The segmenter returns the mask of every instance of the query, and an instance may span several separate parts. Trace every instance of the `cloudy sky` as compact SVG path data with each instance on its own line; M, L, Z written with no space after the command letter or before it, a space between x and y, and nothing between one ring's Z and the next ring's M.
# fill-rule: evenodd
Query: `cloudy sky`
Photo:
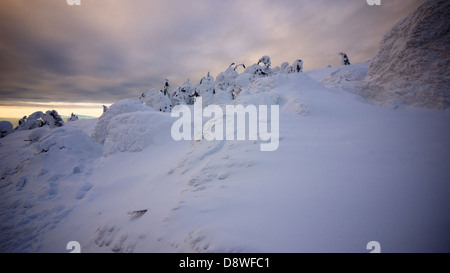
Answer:
M296 59L302 59L306 70L341 64L337 52L346 51L353 63L367 61L375 54L382 36L397 23L426 0L381 0L381 6L369 6L365 0L150 0L81 0L81 6L69 6L65 0L0 0L0 116L15 116L26 107L44 110L61 107L71 110L76 109L77 114L92 114L91 107L101 112L101 104L109 104L125 98L138 98L141 92L154 88L162 88L165 78L169 79L172 87L189 79L194 85L209 71L214 76L223 71L233 62L251 65L264 55L270 55L274 67L286 61L291 63Z

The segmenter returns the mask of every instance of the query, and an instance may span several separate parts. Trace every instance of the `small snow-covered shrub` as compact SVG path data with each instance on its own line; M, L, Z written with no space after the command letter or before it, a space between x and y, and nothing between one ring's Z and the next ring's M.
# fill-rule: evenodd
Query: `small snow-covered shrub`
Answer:
M295 61L294 60L294 64L293 62L291 73L298 73L303 72L303 61L299 59Z
M274 71L270 68L271 64L271 60L269 56L264 56L259 59L258 63L252 65L245 70L244 73L248 73L254 76L252 77L255 78L272 75ZM259 65L261 62L264 66Z
M78 116L72 113L70 119L69 117L68 122L71 122L76 121L80 118Z
M259 65L259 63L263 63L265 67L270 67L271 65L271 60L269 56L264 56L260 58L257 64Z
M341 56L342 60L341 61L341 65L351 65L351 64L347 55L345 52L341 52L337 55Z

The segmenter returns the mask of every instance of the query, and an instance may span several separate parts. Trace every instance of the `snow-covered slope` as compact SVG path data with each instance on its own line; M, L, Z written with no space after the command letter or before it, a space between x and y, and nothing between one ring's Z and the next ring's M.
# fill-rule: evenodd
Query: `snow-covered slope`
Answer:
M99 125L107 129L101 137L105 144L96 143L90 137L98 127L97 120L78 120L56 129L41 128L15 132L0 140L0 252L68 252L65 247L69 241L79 241L82 252L366 252L368 241L379 241L383 252L449 251L450 216L448 212L450 196L450 146L449 111L409 108L392 109L374 106L355 94L325 86L321 83L338 67L293 74L277 74L255 80L231 104L278 104L280 108L280 143L277 152L260 152L260 141L174 141L170 135L170 124L176 120L168 114L151 111L124 111ZM367 73L367 65L355 65L359 73ZM142 141L150 133L153 141Z

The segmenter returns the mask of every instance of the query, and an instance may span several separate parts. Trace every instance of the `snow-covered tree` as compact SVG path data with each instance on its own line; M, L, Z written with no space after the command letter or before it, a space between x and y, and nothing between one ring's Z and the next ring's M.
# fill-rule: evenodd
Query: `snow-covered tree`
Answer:
M244 73L248 73L252 75L257 78L259 77L271 75L273 72L271 68L270 69L271 64L271 60L269 56L264 56L259 59L258 63L252 65L245 70ZM261 63L265 65L263 66L258 65Z
M226 71L219 73L215 81L216 89L217 93L219 91L225 91L227 90L229 86L234 84L235 80L238 76L239 75L233 62Z
M27 117L28 116L25 116L19 120L18 123L19 126L23 124L25 121L26 123Z
M50 110L46 112L46 113L42 119L43 119L45 125L47 125L51 128L59 127L64 126L64 122L62 118L58 113L56 110Z
M288 62L283 62L280 67L280 72L283 73L289 73L289 72L291 69L291 67Z
M169 82L168 78L167 80L166 78L163 90L163 93L164 95L169 97L170 99L169 86L170 88Z
M342 60L341 61L341 65L351 65L351 64L347 55L345 52L341 52L337 55L341 56Z
M186 104L188 104L190 105L194 103L194 96L195 88L189 80L189 79L185 82L184 82L182 86L180 91L186 98Z
M269 56L264 56L260 58L257 64L260 65L258 64L263 63L266 68L270 67L271 65L271 60Z
M219 104L225 103L233 99L233 95L232 93L234 85L239 74L236 70L238 66L243 66L245 70L245 64L240 64L236 65L233 62L226 71L220 73L216 78L215 84L216 88L216 93L214 99L214 103Z
M189 95L186 91L186 90L179 86L177 86L173 91L171 96L172 104L173 106L178 105L185 105L189 103L190 97L189 99Z
M212 103L215 92L216 93L215 89L215 85L214 78L210 75L209 71L207 75L207 76L203 77L197 85L196 85L194 93L196 93L200 96L202 97L203 103L204 105L208 105Z
M294 60L294 64L293 62L291 73L298 73L303 72L303 61L299 59L295 61Z
M253 77L254 76L248 73L242 73L237 77L234 85L232 88L232 93L233 99L234 99L244 90L248 89L250 82L252 79Z
M25 116L20 120L19 121L19 125L14 129L18 131L25 130L29 130L41 127L45 124L42 118L46 115L42 112L40 111L36 111L38 112L35 112L29 116Z
M103 113L106 113L104 112L108 111L108 107L104 105L103 106Z
M172 108L172 103L168 95L164 95L163 91L162 90L158 91L154 88L147 92L145 96L145 102L144 100L145 105L149 106L153 108L157 111L164 112L171 112Z
M68 122L76 121L80 118L78 116L72 113L70 119L69 117Z
M244 71L244 73L246 73L250 74L254 77L260 77L269 75L267 74L263 68L258 64L253 64Z

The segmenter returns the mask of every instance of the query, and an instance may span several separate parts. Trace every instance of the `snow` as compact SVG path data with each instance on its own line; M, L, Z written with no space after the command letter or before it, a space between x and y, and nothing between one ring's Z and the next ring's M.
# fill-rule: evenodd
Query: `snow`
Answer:
M369 66L369 62L365 62L367 63L363 63L352 65L345 65L338 67L325 78L321 82L327 87L342 89L354 93L361 93L364 88L364 81L368 73Z
M0 121L0 138L2 138L4 137L13 131L13 125L8 121Z
M230 104L277 104L280 108L280 142L278 150L271 152L260 152L260 141L174 141L170 135L171 125L177 120L168 113L155 111L139 101L125 100L114 104L98 119L69 122L58 128L45 127L11 133L0 140L0 252L67 252L66 246L69 241L79 241L82 252L365 252L369 241L380 241L382 252L448 252L450 244L449 181L450 145L449 111L406 107L391 108L376 106L358 95L344 90L357 90L369 64L363 63L349 66L328 68L291 74L278 74L254 79L248 74L241 74L235 82L243 82L242 91Z
M154 109L161 112L170 112L172 108L172 103L169 97L162 92L163 91L158 91L154 88L153 88L149 91L148 91L144 97L143 102L146 105L153 108Z
M207 76L203 77L200 81L195 87L195 90L203 99L204 104L207 105L211 104L213 100L215 92L215 84L214 79L208 72Z
M169 116L153 111L144 111L142 112L136 112L118 115L112 119L107 128L109 132L104 144L104 155L109 156L118 152L139 152L151 145L157 145L165 141L164 139L170 138L170 130L172 125L172 121Z
M448 68L450 64L450 2L443 0L432 0L425 3L407 17L399 22L393 29L386 34L380 44L379 50L371 62L367 82L367 90L361 95L380 105L409 105L434 109L450 109L450 72Z
M102 115L99 119L97 124L92 134L93 141L103 144L107 137L109 132L108 127L112 119L116 116L121 114L134 112L141 111L151 111L152 109L146 106L139 101L129 99L125 99L114 104L109 107Z

